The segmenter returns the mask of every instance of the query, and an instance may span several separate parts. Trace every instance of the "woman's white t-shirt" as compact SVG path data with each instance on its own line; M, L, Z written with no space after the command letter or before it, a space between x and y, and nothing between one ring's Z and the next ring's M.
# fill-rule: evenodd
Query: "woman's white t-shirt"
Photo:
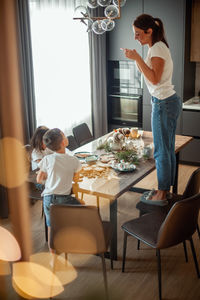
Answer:
M74 156L53 152L55 153L45 156L38 164L40 170L46 173L47 173L47 178L45 184L45 188L43 192L42 191L42 196L45 195L50 195L54 194L61 195L68 195L71 193L72 185L73 178L75 173L81 170L82 166L79 160Z
M149 48L146 59L145 60L146 64L151 68L152 68L151 59L153 57L159 57L163 59L165 61L164 66L163 75L162 73L161 79L159 83L155 85L150 82L144 75L144 78L145 82L151 95L161 100L171 96L175 94L174 85L172 85L173 64L173 63L169 49L164 42L160 41L155 43L152 47L149 47Z

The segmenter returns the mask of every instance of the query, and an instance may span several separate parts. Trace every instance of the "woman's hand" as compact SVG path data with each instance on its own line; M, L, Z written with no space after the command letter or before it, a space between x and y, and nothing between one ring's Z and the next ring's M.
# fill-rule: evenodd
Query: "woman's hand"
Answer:
M125 56L128 58L136 61L137 65L140 70L149 81L154 85L158 84L160 81L163 73L165 62L165 61L163 58L159 57L152 57L151 60L152 67L151 68L146 64L142 58L137 52L135 49L132 50L124 48L119 48L124 51Z
M119 49L123 50L124 53L127 58L137 61L140 56L136 50L134 48L133 50L125 48L121 48Z

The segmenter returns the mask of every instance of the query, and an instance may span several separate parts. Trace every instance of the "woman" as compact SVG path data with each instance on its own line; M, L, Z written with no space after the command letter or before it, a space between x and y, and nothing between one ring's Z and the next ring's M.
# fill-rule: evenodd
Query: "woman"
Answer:
M158 18L154 18L146 13L137 17L133 24L133 28L135 33L135 39L139 41L141 45L148 45L149 48L145 62L135 49L123 49L124 53L126 57L135 61L144 78L145 82L152 97L152 114L151 118L154 147L154 156L156 165L158 184L158 190L153 190L149 193L143 194L141 201L151 204L164 206L168 204L168 197L170 188L174 183L176 167L175 146L175 133L178 117L181 110L181 99L176 93L172 84L173 63L171 57L168 44L166 40L162 21Z

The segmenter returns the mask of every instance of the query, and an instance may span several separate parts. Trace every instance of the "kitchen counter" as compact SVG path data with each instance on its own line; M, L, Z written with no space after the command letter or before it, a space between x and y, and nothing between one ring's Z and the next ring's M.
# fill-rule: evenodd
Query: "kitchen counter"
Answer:
M183 110L200 110L200 100L199 103L194 103L194 99L196 99L196 97L194 97L190 99L185 102L184 102L182 106Z

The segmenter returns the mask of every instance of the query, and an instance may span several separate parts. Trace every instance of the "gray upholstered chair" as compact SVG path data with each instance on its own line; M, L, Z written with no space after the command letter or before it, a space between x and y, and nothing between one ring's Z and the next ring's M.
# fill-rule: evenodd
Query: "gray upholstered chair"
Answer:
M140 212L140 216L144 214L157 211L162 213L163 212L167 213L173 205L176 202L193 196L199 193L200 191L200 168L197 168L191 175L188 181L184 191L183 194L173 194L171 200L169 200L169 204L166 206L161 207L148 204L141 202L141 201L137 203L136 207ZM184 242L183 242L186 260L187 261L188 261L187 256L187 250ZM199 238L200 238L200 232L198 222L197 224L197 230ZM140 243L138 240L138 248L139 250L139 245Z
M81 146L87 143L88 143L94 139L87 124L85 123L83 123L73 128L73 134L75 138L78 145Z
M106 267L104 255L107 251L111 240L112 234L112 227L110 222L106 222L102 221L98 210L96 206L80 205L51 205L50 208L51 228L50 235L50 247L59 253L63 253L68 254L68 253L91 254L99 254L100 257L101 255L104 280L106 295L108 295ZM110 248L111 268L113 268L112 254L112 250Z
M68 135L70 136L67 136L69 144L68 144L67 148L71 151L72 151L79 147L78 143L76 141L75 137L72 135Z
M156 250L158 267L158 275L159 295L159 299L162 300L161 283L161 265L160 250L168 248L179 244L187 240L191 241L190 242L191 248L198 278L200 277L199 269L194 246L192 238L193 233L195 232L197 227L198 217L200 205L200 194L196 194L195 196L176 202L172 207L166 216L166 212L154 212L142 215L138 218L125 222L122 226L124 233L123 258L122 268L122 272L124 272L126 255L127 239L128 236L131 236L153 248Z

